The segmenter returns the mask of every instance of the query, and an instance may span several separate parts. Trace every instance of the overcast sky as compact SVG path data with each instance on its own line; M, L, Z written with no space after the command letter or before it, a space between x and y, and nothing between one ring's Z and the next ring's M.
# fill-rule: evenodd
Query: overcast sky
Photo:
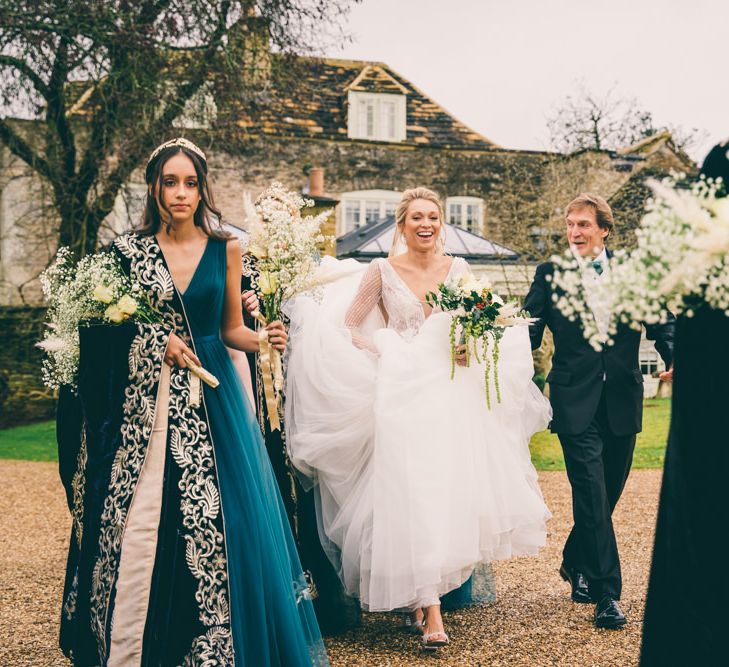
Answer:
M548 149L547 119L563 97L576 90L576 82L582 79L593 92L603 93L615 85L618 96L635 97L659 125L671 124L704 130L708 136L691 153L700 160L714 143L729 137L729 0L520 0L363 0L351 13L347 29L355 41L339 50L329 49L328 56L383 61L476 131L505 148Z

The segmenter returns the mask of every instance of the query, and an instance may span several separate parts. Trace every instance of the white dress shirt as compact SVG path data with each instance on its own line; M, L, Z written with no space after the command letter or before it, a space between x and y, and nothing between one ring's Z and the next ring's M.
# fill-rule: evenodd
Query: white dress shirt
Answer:
M585 290L587 303L594 315L598 330L604 337L608 332L611 314L609 304L603 299L596 298L596 291L595 287L604 281L606 276L609 271L609 262L606 250L603 246L601 253L591 261L593 262L597 261L601 262L603 270L602 274L598 274L591 266L585 273L583 277L583 283Z

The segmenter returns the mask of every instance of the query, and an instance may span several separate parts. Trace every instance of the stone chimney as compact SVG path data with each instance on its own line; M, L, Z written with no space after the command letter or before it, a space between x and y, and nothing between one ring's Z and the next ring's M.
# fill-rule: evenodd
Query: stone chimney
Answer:
M254 6L248 8L247 14L237 21L228 31L229 49L240 69L242 81L247 88L263 88L270 81L272 66L271 59L269 26L265 18L258 15Z
M336 229L336 218L334 211L340 200L324 193L324 168L318 167L311 167L305 172L308 176L308 192L304 193L308 199L312 200L313 205L305 210L305 214L316 215L326 210L331 210L332 214L322 226L321 230L324 236L329 237L329 241L323 244L320 248L321 253L327 255L336 256L336 243L335 239Z

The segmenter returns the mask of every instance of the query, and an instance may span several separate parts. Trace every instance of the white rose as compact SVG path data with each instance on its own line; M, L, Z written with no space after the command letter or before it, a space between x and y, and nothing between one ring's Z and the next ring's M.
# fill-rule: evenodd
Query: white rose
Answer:
M275 275L270 273L262 272L259 276L257 281L260 292L264 295L273 294L277 288L277 280Z
M468 293L475 292L479 294L483 293L484 287L480 281L476 279L471 279L463 284L463 289Z
M121 311L117 304L108 307L105 312L105 317L110 321L117 324L122 322L126 318L125 314Z
M494 293L491 294L492 300L493 302L503 306L504 302L502 298L498 295Z
M109 304L113 299L113 294L112 289L101 282L94 290L93 294L93 298L102 303Z
M123 295L117 303L119 310L124 314L130 316L136 312L138 305L136 301L132 297L128 295Z

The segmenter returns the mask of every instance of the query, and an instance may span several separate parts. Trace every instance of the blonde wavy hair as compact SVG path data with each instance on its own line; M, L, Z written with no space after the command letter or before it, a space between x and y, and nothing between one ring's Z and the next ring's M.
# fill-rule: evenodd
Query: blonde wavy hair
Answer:
M441 225L436 245L436 254L445 254L445 216L443 204L437 193L425 187L417 187L404 191L395 213L396 226L392 244L389 253L391 257L397 254L397 249L402 238L404 225L408 209L412 202L419 199L425 200L436 204L439 214Z

